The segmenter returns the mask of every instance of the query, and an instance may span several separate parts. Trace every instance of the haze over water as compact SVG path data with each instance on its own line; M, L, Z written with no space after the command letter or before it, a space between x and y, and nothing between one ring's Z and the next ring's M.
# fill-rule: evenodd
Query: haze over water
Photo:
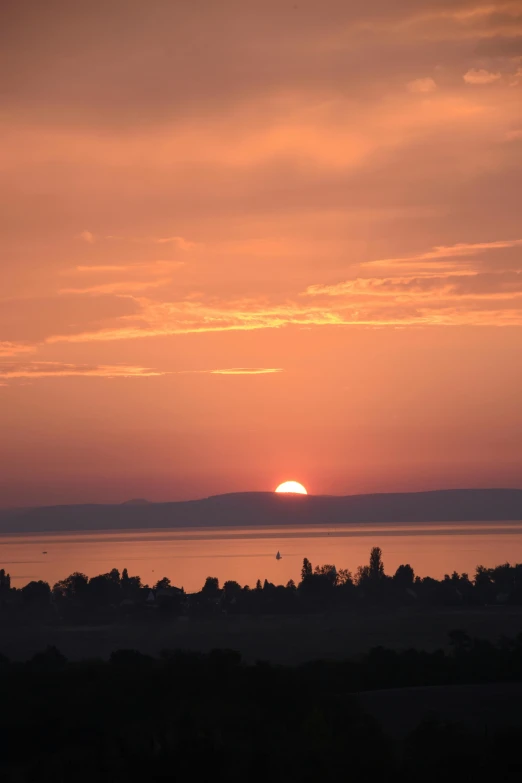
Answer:
M355 571L358 565L366 564L371 546L380 546L383 550L386 573L393 574L400 563L410 563L418 575L439 578L452 571L467 572L472 577L478 563L489 567L505 562L522 562L522 521L506 522L433 524L383 524L347 525L340 527L291 527L155 530L54 534L0 535L0 565L10 572L14 584L19 587L32 580L42 579L52 584L75 571L81 571L92 577L116 567L121 570L126 567L131 575L139 575L144 583L152 584L167 575L175 586L182 586L189 592L199 590L207 576L217 576L220 581L233 580L253 587L258 579L284 584L290 579L299 580L303 557L308 557L314 565L328 563ZM277 562L275 556L278 549L284 557Z

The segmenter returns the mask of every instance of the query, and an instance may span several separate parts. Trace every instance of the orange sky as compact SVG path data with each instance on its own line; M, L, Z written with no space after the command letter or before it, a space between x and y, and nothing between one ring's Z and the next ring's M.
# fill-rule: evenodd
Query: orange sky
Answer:
M522 486L522 0L482 3L453 0L196 0L89 0L3 0L0 21L0 168L0 505L121 500L138 496L162 501L230 491L271 489L285 479L297 479L315 493L345 493L459 486Z

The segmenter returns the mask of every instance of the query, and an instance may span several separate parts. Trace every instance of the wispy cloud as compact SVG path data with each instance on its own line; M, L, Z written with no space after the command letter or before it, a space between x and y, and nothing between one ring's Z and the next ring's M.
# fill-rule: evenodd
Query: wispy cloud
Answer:
M512 240L501 240L489 242L471 243L458 243L451 245L445 245L437 246L426 252L417 255L376 260L367 262L364 266L387 266L417 264L418 262L429 261L437 261L449 258L454 258L467 257L493 250L507 249L522 246L522 239L514 239Z
M437 85L435 81L429 77L424 78L419 78L409 82L407 85L408 90L413 93L431 93L437 90Z
M143 289L159 287L169 282L169 278L96 282L90 286L62 289L62 298L84 294L113 296L132 302L132 309L100 318L74 328L69 320L64 328L55 328L38 340L42 344L115 342L198 333L250 331L294 327L302 328L429 323L435 324L522 323L521 282L521 263L511 254L503 257L502 251L522 247L522 238L482 242L465 242L437 246L418 254L377 259L361 264L358 274L348 280L313 284L283 300L274 295L262 298L228 298L222 294L212 296L200 289L176 300L152 298L139 294ZM0 355L9 356L33 350L30 346L11 343L0 343ZM465 302L467 306L458 313L456 303ZM87 274L87 268L76 271L84 279ZM108 265L107 274L112 273L112 265Z
M284 368L258 368L244 367L242 368L223 368L207 369L185 370L176 371L175 374L192 374L215 375L251 375L276 374L284 372Z
M151 241L156 244L172 244L182 250L189 250L195 247L196 243L188 240L181 236L172 236L170 237L151 238L150 242Z
M69 276L76 276L82 278L82 282L87 278L100 279L104 282L94 282L89 284L59 289L59 294L107 294L122 295L135 293L149 289L165 286L172 282L171 274L177 269L184 266L185 262L181 261L157 260L157 261L128 264L80 265L64 270L63 274ZM106 279L111 277L116 278L111 281Z
M466 83L474 85L488 85L500 80L501 76L499 72L494 73L483 69L471 69L464 74L463 78Z
M522 294L522 272L488 273L483 274L468 272L446 275L418 275L406 277L374 278L356 278L334 287L324 286L319 292L330 296L387 297L391 295L397 297L402 296L418 300L424 297L443 296L447 298L461 298L466 297L492 299L503 297L512 299L515 294Z
M283 368L224 368L222 369L215 369L208 371L203 371L215 375L255 375L279 373L283 372Z
M508 323L522 324L522 297L519 291L520 283L499 283L497 292L489 294L481 289L482 279L476 281L477 291L459 289L460 279L433 281L431 293L429 287L412 277L401 280L372 280L365 290L358 290L359 282L355 283L355 290L345 290L342 295L338 293L334 303L328 298L320 298L316 306L305 306L302 301L271 305L251 303L252 309L229 310L226 303L210 308L202 303L187 309L187 303L151 303L143 309L141 319L128 324L121 318L119 326L77 334L57 335L48 338L47 343L89 343L144 339L186 334L287 328L418 325L474 325L487 324L497 326Z
M78 238L85 242L89 244L93 244L94 243L96 238L95 238L94 234L87 230L83 230L78 236Z
M501 250L522 246L522 238L481 243L459 243L447 246L437 246L429 251L417 255L374 260L361 265L363 269L385 269L388 275L382 278L370 277L362 277L331 284L316 284L309 286L303 293L308 296L328 296L332 297L373 293L374 295L389 294L392 290L419 294L429 289L456 291L462 296L464 291L463 284L473 280L483 281L487 285L494 285L498 278L503 277L503 273L495 275L480 273L474 269L473 257L494 250ZM520 272L516 271L511 273L510 282L516 286L520 285ZM475 296L479 292L475 287ZM404 276L405 271L410 274Z
M0 341L0 357L9 357L25 353L30 353L34 352L35 348L31 345L21 343L17 343L6 341Z
M138 317L119 318L119 326L82 333L50 336L45 342L52 344L63 342L77 343L102 342L195 333L235 331L250 331L295 325L304 326L341 324L345 321L339 314L326 307L292 302L270 304L264 301L254 300L226 301L203 301L185 300L177 302L157 302L141 298L140 302L143 309Z
M0 379L38 378L81 377L92 377L111 378L122 377L126 378L137 377L150 377L164 375L165 373L155 370L138 366L120 365L87 365L52 362L31 362L29 363L18 363L0 364Z
M144 237L113 235L108 235L104 238L110 240L137 243L164 245L171 245L180 250L187 251L196 247L197 243L187 239L184 236L176 235L165 237L158 237L150 236Z
M144 281L133 280L125 281L120 280L115 282L99 284L85 287L60 289L59 294L121 294L136 293L148 289L161 287L167 285L173 281L170 277L161 279Z
M160 274L182 267L186 263L182 261L162 260L155 260L155 261L126 264L79 265L65 270L65 274L91 274L95 275L99 274L114 273L122 274L129 273L149 274L153 275Z

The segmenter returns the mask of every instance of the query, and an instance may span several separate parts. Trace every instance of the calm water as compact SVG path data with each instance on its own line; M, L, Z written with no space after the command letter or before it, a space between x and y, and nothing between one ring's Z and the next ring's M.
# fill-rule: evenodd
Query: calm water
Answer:
M138 575L150 585L165 575L190 592L199 589L208 575L217 576L221 582L229 578L253 586L258 578L284 584L291 578L298 582L303 557L307 557L315 564L329 563L352 570L367 562L371 546L382 547L386 573L393 573L399 564L409 562L418 575L439 577L454 570L472 575L477 564L491 566L504 562L522 562L522 521L518 522L386 525L347 525L335 528L265 528L127 531L66 534L28 534L23 536L0 536L0 566L10 572L14 585L21 586L31 580L42 579L52 584L74 571L82 571L91 577L115 567L121 570L127 566L130 575ZM284 559L276 562L275 555L279 549Z

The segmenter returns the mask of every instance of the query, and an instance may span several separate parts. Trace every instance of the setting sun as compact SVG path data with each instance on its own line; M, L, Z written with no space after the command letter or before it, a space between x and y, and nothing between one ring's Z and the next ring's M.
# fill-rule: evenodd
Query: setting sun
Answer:
M308 494L307 491L303 485L295 481L286 481L278 486L275 491L277 493L285 493L304 494L304 495Z

